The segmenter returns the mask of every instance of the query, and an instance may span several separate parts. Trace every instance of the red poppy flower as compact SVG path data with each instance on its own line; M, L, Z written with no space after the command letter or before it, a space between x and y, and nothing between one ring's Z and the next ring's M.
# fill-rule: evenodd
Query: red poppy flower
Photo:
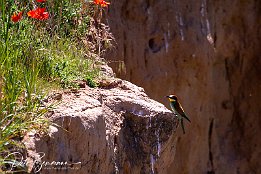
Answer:
M27 14L29 17L40 20L45 20L49 18L49 13L45 11L47 9L45 8L40 8L38 7L37 9L29 11Z
M36 0L37 2L42 3L46 2L46 0Z
M22 13L24 12L19 12L18 14L14 13L13 14L11 17L11 20L16 23L17 22L21 20L22 16Z
M98 5L101 5L101 7L107 7L110 3L103 0L93 0L94 3Z
M93 3L97 4L98 6L102 0L93 0Z
M103 1L100 3L101 7L106 7L111 3L104 1Z

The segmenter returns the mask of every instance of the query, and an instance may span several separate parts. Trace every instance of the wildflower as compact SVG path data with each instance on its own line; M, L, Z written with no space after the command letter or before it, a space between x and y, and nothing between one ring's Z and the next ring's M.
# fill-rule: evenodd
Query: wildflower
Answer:
M40 20L45 20L49 18L49 13L45 11L47 9L45 8L40 8L38 7L37 9L29 11L27 14L29 17Z
M37 2L42 3L46 2L46 0L36 0Z
M16 23L17 22L21 20L22 16L22 13L24 12L19 12L18 14L14 13L13 14L11 17L11 20Z
M93 0L93 3L97 4L98 6L102 0Z
M107 7L110 3L103 0L100 4L102 8L103 7Z
M106 0L93 0L94 3L98 5L101 5L101 7L106 7L111 3L104 1Z

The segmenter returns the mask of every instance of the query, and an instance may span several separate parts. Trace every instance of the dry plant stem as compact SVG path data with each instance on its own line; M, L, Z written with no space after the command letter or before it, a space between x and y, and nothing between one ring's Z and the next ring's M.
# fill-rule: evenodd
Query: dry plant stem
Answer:
M98 28L98 48L99 46L98 51L98 56L101 57L101 39L100 34L101 36L100 29L102 14L102 8L99 9L99 13Z
M101 22L102 13L102 9L98 9L98 16L96 20L97 24L98 36L97 40L98 48L98 55L100 58L101 54L101 50L100 37L100 29L99 29Z
M101 55L101 43L100 38L101 32L100 34L100 29L102 14L102 8L100 8L97 6L94 13L94 18L93 16L97 30L98 37L95 39L97 39L98 51L98 57L102 56Z

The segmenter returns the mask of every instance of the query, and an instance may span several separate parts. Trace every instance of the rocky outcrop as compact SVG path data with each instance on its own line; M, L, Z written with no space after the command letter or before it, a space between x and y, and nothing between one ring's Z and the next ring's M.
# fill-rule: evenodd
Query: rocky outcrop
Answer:
M228 0L218 1L160 0L124 0L120 1L112 1L108 13L108 22L117 43L116 48L107 54L107 58L119 78L126 79L144 88L150 97L169 106L163 96L172 93L178 95L184 108L192 121L185 136L180 136L177 146L177 153L174 160L170 159L173 163L166 173L172 174L193 173L261 173L261 163L258 157L261 153L261 139L257 137L261 132L261 109L260 105L261 91L261 62L260 55L261 1L256 0L244 1L234 1Z
M51 126L48 136L37 138L37 135L32 133L25 137L24 141L28 151L28 161L31 161L31 169L33 173L41 169L41 173L52 174L58 173L97 174L108 174L117 173L124 174L157 173L165 173L172 163L175 152L177 138L175 134L177 125L177 120L170 111L161 104L148 98L143 89L125 81L114 79L108 80L101 82L102 88L87 88L72 92L72 91L59 94L60 103L54 110L51 118L57 126Z

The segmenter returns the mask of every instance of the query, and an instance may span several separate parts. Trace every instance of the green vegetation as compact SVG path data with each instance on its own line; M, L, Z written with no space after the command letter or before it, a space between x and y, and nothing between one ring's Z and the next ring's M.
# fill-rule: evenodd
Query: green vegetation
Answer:
M8 161L13 162L14 158L11 154L8 159L3 159L10 153L22 147L21 138L28 132L34 130L43 134L51 123L45 116L49 108L41 104L42 100L54 86L61 88L73 88L77 87L76 80L85 80L90 87L97 87L95 80L99 74L99 69L95 66L98 56L104 47L100 45L101 42L108 46L108 38L102 38L102 34L98 33L99 39L95 41L95 36L90 36L89 28L95 28L91 20L91 15L97 13L101 14L101 7L96 6L91 2L87 2L74 0L54 1L39 1L41 0L30 1L0 0L0 103L0 173L6 169ZM31 9L38 7L35 11Z

